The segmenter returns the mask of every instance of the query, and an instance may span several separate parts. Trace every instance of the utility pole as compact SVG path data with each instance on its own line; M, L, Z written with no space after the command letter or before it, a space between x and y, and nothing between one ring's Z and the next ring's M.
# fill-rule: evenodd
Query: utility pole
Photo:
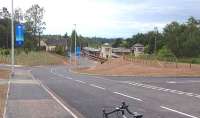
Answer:
M156 27L154 27L155 34L155 38L154 51L155 56L156 55L157 45L157 40L158 28Z
M75 34L74 32L75 36L75 66L76 64L76 60L77 62L76 55L76 24L74 24L74 30Z
M10 45L12 45L11 54L12 52L11 57L12 62L11 60L12 68L12 73L11 74L13 77L14 73L14 10L13 12L14 7L13 9L14 5L13 0L11 0L11 11L12 9L11 14L11 18L12 16L11 21L11 31L12 29L11 33L12 41L11 40L12 44Z

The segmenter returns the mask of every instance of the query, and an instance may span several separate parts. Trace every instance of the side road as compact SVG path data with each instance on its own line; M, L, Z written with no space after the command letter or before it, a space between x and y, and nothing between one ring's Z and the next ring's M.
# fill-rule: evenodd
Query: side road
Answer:
M59 102L54 99L56 98L52 96L54 95L49 93L47 89L44 89L44 85L42 85L39 81L35 80L30 71L21 69L16 69L15 72L15 76L10 80L10 84L7 102L4 118L74 118L73 114L71 114L69 109L63 108L63 107Z

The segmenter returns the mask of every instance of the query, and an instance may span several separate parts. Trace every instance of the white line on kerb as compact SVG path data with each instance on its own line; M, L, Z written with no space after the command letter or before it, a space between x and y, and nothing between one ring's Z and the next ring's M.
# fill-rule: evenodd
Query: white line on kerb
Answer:
M100 89L105 90L105 88L92 84L90 84L90 86L95 87Z
M41 86L52 98L59 104L68 112L75 118L78 118L74 113L61 102L51 91L49 91L48 87L47 87L44 85L43 84L39 79L36 79L31 73L32 78L40 83Z
M127 95L117 92L113 92L113 93L126 97L136 100L140 101L144 101L142 100L138 98L137 98Z
M11 83L9 78L8 83L8 85L6 97L4 110L3 117L4 118L6 118L6 113L7 109L8 99L10 91L10 85Z
M162 108L176 113L186 116L193 118L198 118L198 117L184 113L170 108L163 106L159 106Z
M80 80L74 80L77 82L85 84L87 83Z

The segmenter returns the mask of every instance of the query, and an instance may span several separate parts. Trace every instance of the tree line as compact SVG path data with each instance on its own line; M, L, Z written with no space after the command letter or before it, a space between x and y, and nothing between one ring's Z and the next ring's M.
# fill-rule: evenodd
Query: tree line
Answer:
M119 38L114 41L113 46L114 47L124 47L128 48L132 47L135 43L140 43L144 45L145 47L145 53L150 54L159 54L163 56L174 56L179 58L200 57L200 20L193 18L195 17L191 17L186 21L188 22L180 23L175 21L170 23L165 26L162 32L158 32L157 30L150 31L146 33L139 33L135 35L134 35L130 38L125 39ZM162 53L166 53L165 55Z

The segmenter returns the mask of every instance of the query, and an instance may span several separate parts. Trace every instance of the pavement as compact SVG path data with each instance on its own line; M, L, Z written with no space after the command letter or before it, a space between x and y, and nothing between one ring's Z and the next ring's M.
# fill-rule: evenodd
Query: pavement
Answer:
M11 83L6 115L8 118L12 117L16 118L20 117L21 118L59 118L102 118L102 110L103 108L111 110L113 106L120 105L123 100L128 104L129 104L130 110L144 115L144 118L200 118L200 78L186 78L178 77L180 78L164 77L118 77L96 76L84 75L80 75L69 71L71 67L68 65L63 66L45 66L19 69L19 72L28 73L28 76L16 76ZM110 118L117 118L113 116ZM82 62L86 65L86 63Z
M34 79L31 74L29 70L20 69L16 69L15 71L15 75L10 81L10 85L8 97L7 104L6 112L4 117L7 118L73 118L70 113L66 112L66 110L52 98L52 96L41 86L40 82Z

